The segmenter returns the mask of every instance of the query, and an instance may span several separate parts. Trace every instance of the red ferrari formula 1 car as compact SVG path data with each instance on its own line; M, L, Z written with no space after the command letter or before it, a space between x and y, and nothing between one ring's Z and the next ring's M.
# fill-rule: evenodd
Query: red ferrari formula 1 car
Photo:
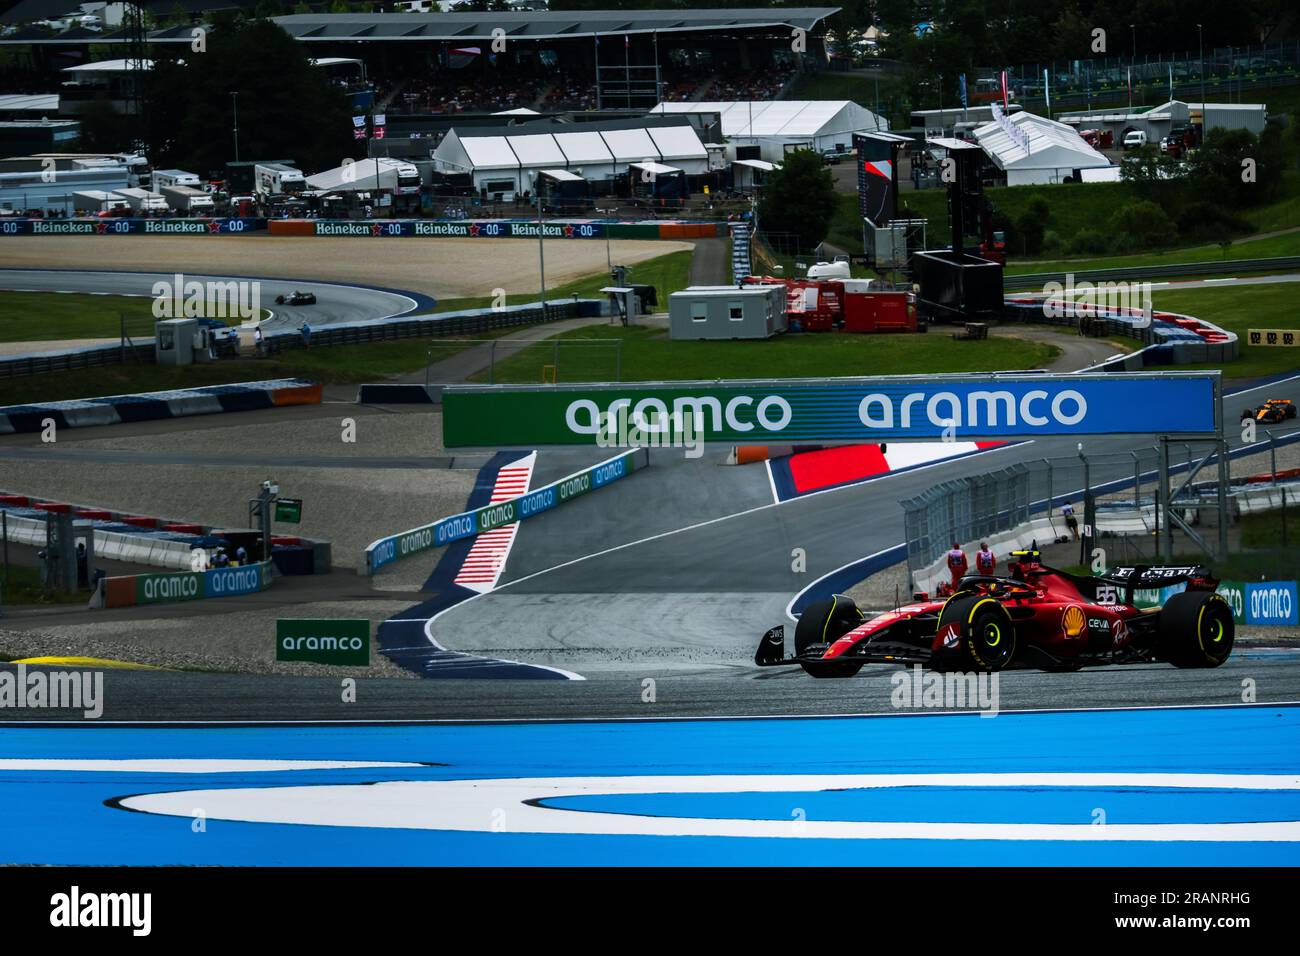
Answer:
M813 677L851 677L867 663L923 663L936 670L997 671L1012 665L1051 670L1075 670L1084 666L1165 661L1177 667L1216 667L1228 659L1234 642L1234 622L1229 604L1215 592L1218 581L1203 567L1120 567L1096 577L1074 575L1042 565L1037 550L1014 552L1009 577L966 575L950 598L909 604L867 620L851 599L841 595L809 605L795 627L794 656L786 657L784 624L766 632L754 659L759 666L799 665ZM1145 609L1134 606L1134 591L1186 582L1186 591L1171 596L1162 607Z

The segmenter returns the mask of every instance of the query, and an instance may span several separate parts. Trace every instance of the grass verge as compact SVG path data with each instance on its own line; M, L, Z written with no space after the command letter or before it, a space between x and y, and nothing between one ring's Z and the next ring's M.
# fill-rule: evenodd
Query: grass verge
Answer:
M604 340L621 343L621 381L664 381L754 378L820 378L838 376L988 371L1039 368L1053 361L1060 351L1050 344L1004 337L962 343L941 332L929 335L790 334L767 340L671 341L663 327L602 325L573 330L527 348L496 364L496 383L533 384L542 382L544 366L556 364L556 340L560 342L558 378L562 382L608 380L613 362L612 354L591 344L566 348L565 339Z

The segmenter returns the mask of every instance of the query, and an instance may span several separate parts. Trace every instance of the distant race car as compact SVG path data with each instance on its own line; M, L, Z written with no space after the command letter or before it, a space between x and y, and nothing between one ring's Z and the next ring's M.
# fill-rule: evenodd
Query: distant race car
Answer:
M1241 416L1242 420L1251 419L1261 423L1272 424L1279 423L1287 419L1296 418L1297 410L1293 401L1289 399L1268 399L1263 404L1252 409L1246 409Z
M281 305L307 305L316 304L316 294L297 291L285 295L285 293L276 297L275 302Z
M761 640L754 661L759 666L798 665L815 678L852 677L867 663L922 663L936 670L996 672L1010 666L1069 671L1092 665L1167 662L1179 668L1217 667L1230 657L1235 633L1231 608L1216 591L1218 581L1202 567L1121 567L1096 577L1069 574L1043 565L1038 550L1013 552L1009 578L968 574L948 600L921 600L869 619L843 594L809 605L794 629L794 656L786 657L784 624L768 631ZM1161 608L1138 608L1133 602L1136 588L1154 588L1186 582L1187 589L1170 597Z

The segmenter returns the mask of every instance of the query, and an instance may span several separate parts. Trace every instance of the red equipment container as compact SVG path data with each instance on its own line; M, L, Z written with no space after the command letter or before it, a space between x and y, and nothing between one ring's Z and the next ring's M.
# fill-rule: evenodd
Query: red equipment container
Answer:
M865 293L850 293L844 299L844 332L871 333L896 332L913 333L917 331L917 322L915 298L910 292L885 291Z

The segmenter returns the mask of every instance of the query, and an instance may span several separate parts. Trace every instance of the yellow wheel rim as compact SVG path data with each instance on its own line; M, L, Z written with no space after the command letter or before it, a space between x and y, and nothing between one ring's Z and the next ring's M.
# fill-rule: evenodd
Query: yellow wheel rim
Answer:
M997 624L991 623L985 628L986 642L988 647L996 647L1000 643L1001 637L1000 629Z

